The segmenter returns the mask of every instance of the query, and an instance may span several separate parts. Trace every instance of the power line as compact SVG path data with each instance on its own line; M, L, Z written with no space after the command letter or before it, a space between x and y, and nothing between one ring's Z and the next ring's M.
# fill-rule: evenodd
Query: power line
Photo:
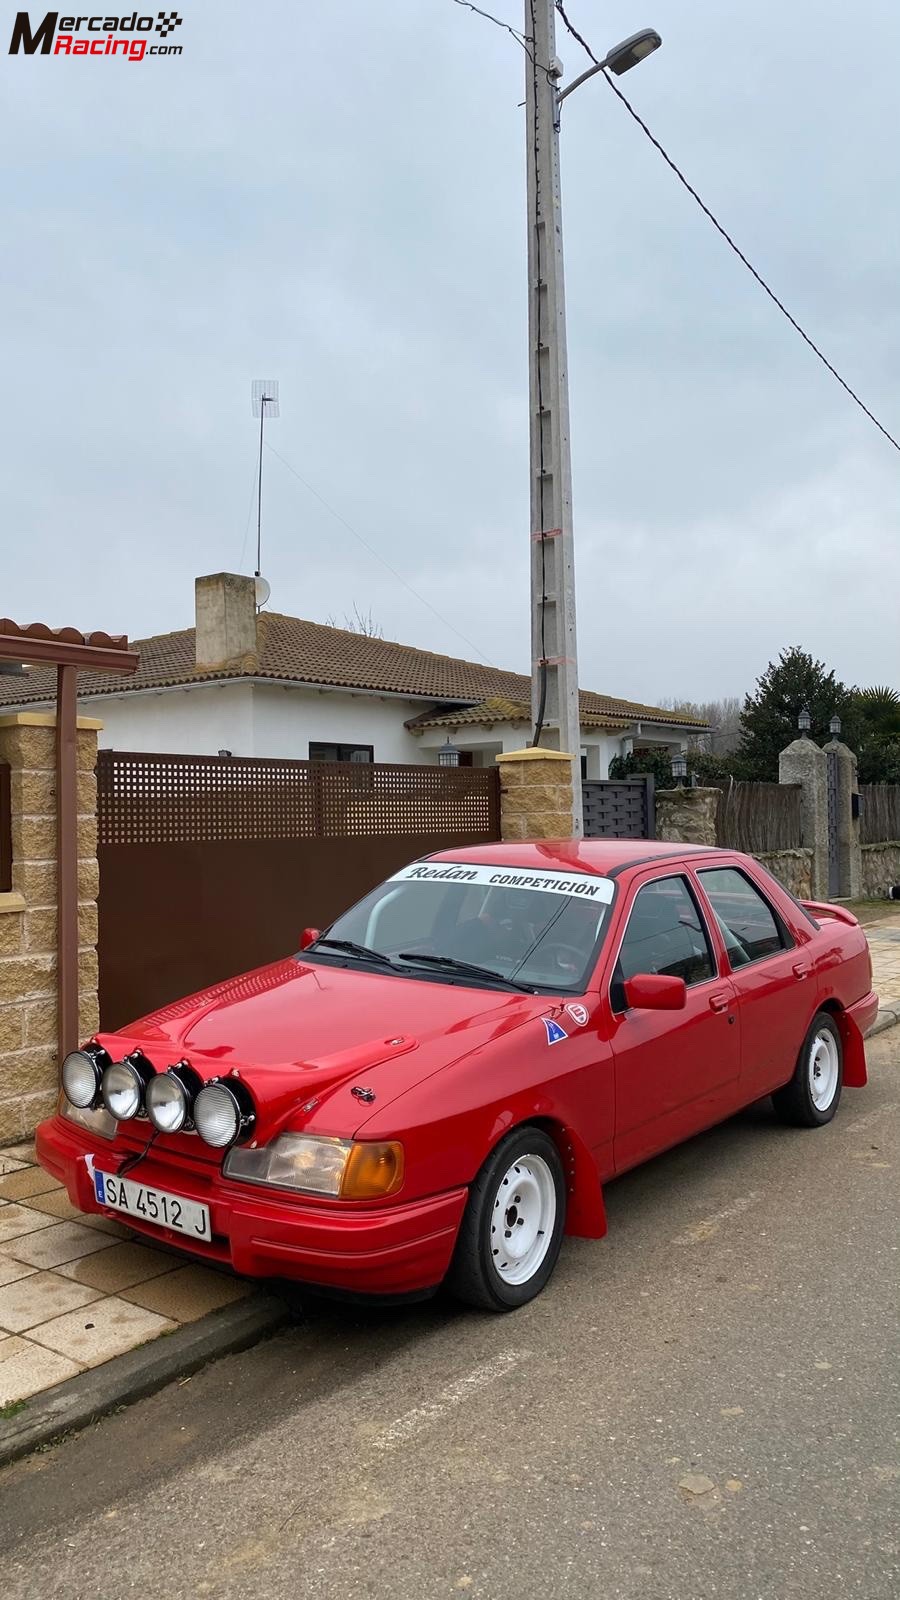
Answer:
M524 35L510 25L474 4L469 0L454 0L455 3L481 17L511 35L533 61L533 52L529 42Z
M837 370L784 304L735 242L609 74L604 67L602 75L610 88L686 190L733 252L794 329L847 394L891 445L900 453L900 443L884 426ZM595 65L602 66L601 62L568 18L562 0L555 0L556 8L568 32L582 47Z
M421 594L324 498L270 442L266 440L266 447L328 512L377 560L388 570L395 579L453 633L459 638L487 665L492 665L475 644L444 616Z

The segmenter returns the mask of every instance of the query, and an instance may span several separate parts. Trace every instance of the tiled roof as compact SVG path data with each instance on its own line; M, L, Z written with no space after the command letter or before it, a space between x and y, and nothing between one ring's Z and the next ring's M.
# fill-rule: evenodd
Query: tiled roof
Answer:
M513 701L500 695L486 699L475 705L442 712L426 712L406 722L406 727L413 733L429 729L452 728L470 725L491 726L497 724L531 724L530 704L524 700ZM588 691L580 691L580 719L582 726L601 728L611 731L621 731L632 725L636 717L613 717L598 705L602 698ZM658 712L650 720L655 720L669 714Z
M193 628L132 642L131 648L141 653L138 669L128 680L98 671L79 681L79 698L105 694L126 695L134 691L249 676L341 688L380 691L432 702L480 704L502 702L515 713L504 719L529 721L530 679L520 674L285 615L262 612L258 621L258 667L251 673L240 667L199 673L195 665ZM685 726L686 718L669 711L582 690L582 712L589 725L604 726L640 719ZM35 666L23 676L0 676L0 707L52 701L56 689L55 670Z

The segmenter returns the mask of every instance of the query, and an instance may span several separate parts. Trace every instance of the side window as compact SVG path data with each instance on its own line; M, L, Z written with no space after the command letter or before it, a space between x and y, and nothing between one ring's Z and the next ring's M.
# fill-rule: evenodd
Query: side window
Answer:
M699 876L716 917L733 969L777 953L791 943L788 935L761 893L741 871L734 867L701 871Z
M690 986L715 977L715 966L707 932L687 882L681 875L652 881L640 889L633 904L613 977L611 997L614 1009L622 1010L625 1004L622 986L625 980L639 974L658 974L681 977Z

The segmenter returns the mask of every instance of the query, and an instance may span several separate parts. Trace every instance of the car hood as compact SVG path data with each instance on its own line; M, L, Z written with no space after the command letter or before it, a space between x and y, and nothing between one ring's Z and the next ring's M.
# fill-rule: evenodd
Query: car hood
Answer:
M379 1109L426 1077L538 1016L555 1014L559 1007L552 997L470 987L310 962L290 958L218 985L152 1014L113 1035L99 1036L115 1059L139 1046L158 1071L186 1058L205 1079L236 1074L249 1086L257 1106L259 1138L266 1139L291 1116L291 1126L299 1126L296 1111L303 1109L302 1125L335 1125L331 1130L351 1132L371 1113L372 1105L350 1095L351 1087L363 1088L376 1097Z

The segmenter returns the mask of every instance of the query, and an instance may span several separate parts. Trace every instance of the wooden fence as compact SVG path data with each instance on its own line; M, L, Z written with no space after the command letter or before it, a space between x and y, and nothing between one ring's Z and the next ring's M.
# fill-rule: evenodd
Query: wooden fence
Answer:
M878 784L860 785L860 809L861 841L862 845L900 841L900 785Z
M793 784L735 782L721 789L716 818L717 845L751 854L762 854L798 848L803 844L801 786Z

